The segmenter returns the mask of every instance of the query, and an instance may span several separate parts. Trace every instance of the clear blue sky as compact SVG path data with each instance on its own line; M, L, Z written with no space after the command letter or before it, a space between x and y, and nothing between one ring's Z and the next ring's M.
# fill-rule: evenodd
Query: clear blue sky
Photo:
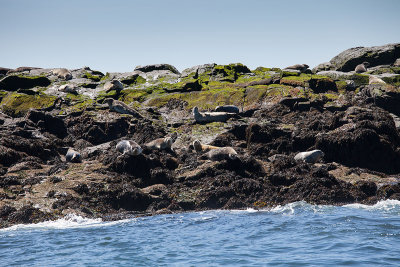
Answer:
M273 1L263 0L151 0L143 1L115 0L111 1L97 0L0 0L0 66L14 68L20 66L56 67L77 68L86 66L103 71L132 71L135 66L159 63L168 63L174 65L181 71L185 68L200 64L211 63L225 64L239 62L243 63L253 69L258 66L273 67L283 67L298 63L306 63L312 67L320 63L328 61L343 50L357 46L372 46L400 42L400 0L277 0Z

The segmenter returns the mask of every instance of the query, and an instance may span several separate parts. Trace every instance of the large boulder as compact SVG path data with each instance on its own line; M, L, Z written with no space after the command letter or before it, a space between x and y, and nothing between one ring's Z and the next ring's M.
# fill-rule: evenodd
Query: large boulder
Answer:
M371 67L381 65L390 65L394 63L396 59L400 57L400 43L393 44L389 44L381 46L367 47L357 47L348 49L342 52L330 60L331 65L330 69L342 71L353 71L356 66L364 62L369 62Z
M50 85L51 84L50 80L46 77L42 76L36 77L38 76L22 76L10 75L12 76L7 76L0 80L0 90L12 91L16 91L18 89L28 89L33 88L37 86L42 87L46 87Z
M153 64L155 65L137 66L135 69L135 71L139 71L147 73L148 72L156 71L160 71L164 70L166 71L170 71L175 74L180 74L178 70L173 66L169 64Z

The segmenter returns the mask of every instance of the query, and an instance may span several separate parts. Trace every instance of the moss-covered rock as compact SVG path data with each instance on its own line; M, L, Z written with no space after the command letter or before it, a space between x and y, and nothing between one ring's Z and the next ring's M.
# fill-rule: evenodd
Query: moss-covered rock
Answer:
M222 65L216 65L211 72L211 79L215 81L219 81L234 82L242 75L247 73L251 73L250 69L246 66L240 63L234 63L236 64Z
M45 87L50 86L51 82L47 77L41 76L28 76L10 75L12 76L7 76L0 80L0 90L13 91L15 91L19 89L28 89L33 88L38 86L41 87Z
M135 74L130 76L129 76L122 79L121 80L122 83L130 86L134 86L146 83L146 79L141 76L137 74Z
M211 90L191 92L186 93L164 94L153 98L149 100L147 104L150 106L154 106L159 107L164 106L170 99L175 98L185 101L189 104L186 107L186 109L191 109L195 106L197 106L201 109L213 109L219 105L226 105L230 104L237 105L242 105L244 97L244 90L232 89L220 89L216 90Z
M99 82L104 75L100 75L98 74L96 75L92 72L93 73L87 72L81 77L88 79L89 79L95 82ZM103 74L101 72L97 72L95 73L99 73Z
M23 116L30 109L39 109L48 108L55 104L56 97L43 94L32 95L28 95L19 93L10 93L4 97L1 102L3 112L11 116L16 117Z

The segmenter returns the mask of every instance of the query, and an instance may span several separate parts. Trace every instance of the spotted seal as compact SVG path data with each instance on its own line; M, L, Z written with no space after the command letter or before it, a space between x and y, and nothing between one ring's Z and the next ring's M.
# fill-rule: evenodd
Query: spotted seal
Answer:
M205 152L209 151L213 149L217 149L220 148L215 146L203 144L198 140L195 140L192 145L193 145L194 150L198 152Z
M224 112L199 112L199 110L197 106L195 106L192 111L193 116L196 122L202 123L215 122L223 122L227 121L229 117L230 117L235 114Z
M145 144L146 148L153 150L157 149L160 150L164 150L171 149L171 147L173 143L173 139L170 137L166 137L164 138L158 138Z
M289 66L284 69L291 70L297 70L301 72L306 72L309 67L309 65L305 64L294 64L296 65Z
M226 159L232 159L230 160L236 159L238 154L237 153L232 147L222 147L220 148L212 149L205 154L205 156L209 159L213 161L220 161Z
M104 102L108 104L109 108L109 109L122 114L127 114L135 116L133 117L143 118L143 117L140 113L126 105L125 103L111 98L107 98Z
M58 76L60 78L67 80L72 79L72 75L70 71L68 69L62 68L57 68L59 69L54 69L52 70L52 74Z
M324 154L325 153L320 150L313 150L311 151L301 152L295 155L294 159L297 161L303 161L309 163L315 163L321 159L324 155Z
M369 78L369 85L374 84L386 84L386 82L379 78L372 75L370 75Z
M80 153L76 151L71 148L69 148L65 157L67 162L77 163L81 162L81 155Z
M216 112L220 112L235 113L239 113L239 108L237 106L233 105L225 105L221 106L217 106L215 109Z
M119 90L119 91L123 89L123 84L118 80L114 79L110 81L109 81L104 84L104 89L107 93L108 92L112 90Z
M367 71L367 66L368 68L370 64L367 62L363 62L363 63L356 66L355 68L355 72L358 73L362 73Z
M124 155L126 154L136 156L141 154L142 153L142 149L135 141L131 140L123 140L119 142L118 143L116 146L117 151L123 154Z

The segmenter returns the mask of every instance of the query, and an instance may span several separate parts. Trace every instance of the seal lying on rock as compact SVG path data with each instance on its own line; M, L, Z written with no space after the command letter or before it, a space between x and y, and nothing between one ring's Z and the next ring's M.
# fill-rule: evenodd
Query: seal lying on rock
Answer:
M222 112L235 113L239 113L239 108L237 106L233 105L226 105L222 106L217 106L215 109L216 112Z
M122 90L123 88L123 86L121 82L117 80L114 79L114 80L106 82L104 85L104 90L107 92L113 90Z
M120 101L112 99L113 98L107 98L104 102L108 104L109 108L109 109L122 114L127 114L132 115L136 117L143 118L143 116L138 112L132 108L131 108L124 103Z
M78 94L77 89L77 87L75 85L71 84L64 84L59 87L59 91L66 92L64 93Z
M296 155L294 158L296 161L303 161L309 163L315 163L321 159L324 155L324 153L320 150L313 150L311 151L301 152L297 154Z
M52 70L52 74L58 76L58 77L63 79L68 80L72 78L72 75L70 71L64 68L57 68L59 69L54 69Z
M386 84L386 82L379 78L372 75L370 75L369 78L369 85L374 84Z
M173 139L170 137L167 137L163 138L159 138L145 144L146 148L153 150L155 149L162 150L171 149L171 147L173 143Z
M213 161L218 161L226 159L230 159L232 160L237 158L237 152L231 147L223 147L219 148L213 149L206 153L205 156L209 159Z
M310 67L306 64L294 64L296 65L289 66L284 69L293 70L297 70L301 72L306 72L306 70Z
M117 151L123 154L123 155L126 154L136 156L141 154L142 153L142 149L135 141L129 140L123 140L119 142L118 143L116 146Z
M367 71L367 66L368 68L369 64L368 62L363 62L363 63L356 66L355 71L357 73L362 73Z
M202 144L201 143L199 140L195 140L193 143L193 147L195 151L200 152L206 152L213 149L218 149L219 147L214 146L210 145Z
M206 122L204 123L213 122L224 122L231 116L235 114L224 112L199 112L198 108L197 106L193 108L193 115L196 122Z
M67 162L77 163L81 162L81 157L80 153L70 148L69 148L65 157Z

